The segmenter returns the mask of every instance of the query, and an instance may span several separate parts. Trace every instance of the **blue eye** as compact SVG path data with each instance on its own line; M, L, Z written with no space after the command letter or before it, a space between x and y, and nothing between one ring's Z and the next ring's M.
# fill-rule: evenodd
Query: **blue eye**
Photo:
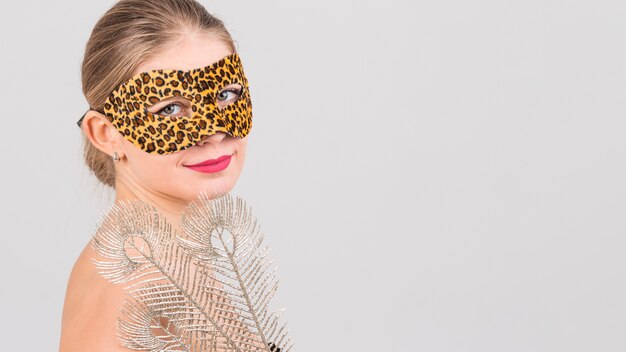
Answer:
M232 88L228 88L223 90L218 93L217 97L217 101L220 102L226 102L233 101L237 99L241 96L242 91L242 87L234 87Z
M180 113L180 110L182 110L183 107L177 103L171 103L166 106L158 111L157 114L160 115L170 115ZM176 107L180 109L176 112Z

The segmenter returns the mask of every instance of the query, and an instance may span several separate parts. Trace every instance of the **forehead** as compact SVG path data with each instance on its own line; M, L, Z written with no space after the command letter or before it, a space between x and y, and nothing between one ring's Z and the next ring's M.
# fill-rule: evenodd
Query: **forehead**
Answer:
M231 48L222 40L212 35L205 33L197 33L193 34L185 34L168 43L163 49L140 64L133 74L134 78L142 73L158 71L188 71L214 65L224 58L233 54Z

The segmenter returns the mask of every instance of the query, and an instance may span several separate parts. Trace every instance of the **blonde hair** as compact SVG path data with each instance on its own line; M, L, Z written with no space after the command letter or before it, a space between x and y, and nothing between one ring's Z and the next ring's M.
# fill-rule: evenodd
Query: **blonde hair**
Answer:
M114 89L123 82L131 78L138 66L185 32L203 32L211 34L222 40L235 52L235 42L220 19L212 15L200 4L194 0L120 0L101 17L94 27L87 43L81 69L82 89L90 108L102 111L106 100ZM112 158L95 147L83 131L83 155L87 165L102 184L115 188L115 172Z

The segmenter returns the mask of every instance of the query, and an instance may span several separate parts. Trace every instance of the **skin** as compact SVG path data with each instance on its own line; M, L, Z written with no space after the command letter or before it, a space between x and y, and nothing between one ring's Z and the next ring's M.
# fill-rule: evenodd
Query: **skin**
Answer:
M232 189L241 173L245 160L248 137L240 139L221 132L209 136L190 148L168 155L148 154L125 140L104 115L92 110L86 114L81 126L93 145L110 156L117 152L121 160L115 164L116 178L116 202L121 200L140 199L154 205L176 229L180 229L180 216L189 202L194 200L199 192L204 191L214 195L227 193ZM60 351L66 352L79 351L134 351L120 346L116 336L116 321L124 294L123 285L109 283L98 273L90 258L103 259L87 244L74 265L68 282L63 312ZM152 57L137 68L137 73L155 69L170 68L186 70L209 65L232 53L231 49L220 40L206 33L188 33L183 34L165 50ZM226 169L216 173L201 173L182 166L217 158L225 154L232 154L231 162ZM153 112L157 112L169 103L164 101L149 108ZM183 116L185 111L171 107L166 112Z

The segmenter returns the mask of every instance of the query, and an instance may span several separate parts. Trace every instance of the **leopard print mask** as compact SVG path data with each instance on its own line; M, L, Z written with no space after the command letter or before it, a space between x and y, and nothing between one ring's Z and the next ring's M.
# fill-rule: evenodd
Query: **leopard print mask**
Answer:
M248 134L252 126L252 108L248 84L238 53L233 53L208 66L188 70L160 69L139 73L118 86L111 94L104 105L104 114L123 137L147 153L162 154L169 154L189 148L204 138L217 132L224 132L238 138L243 138ZM151 106L171 97L185 98L192 109L192 116L168 115L160 115L146 110ZM232 90L223 88L232 84L236 84L234 92L241 92L235 100L224 106L218 106L218 94Z

